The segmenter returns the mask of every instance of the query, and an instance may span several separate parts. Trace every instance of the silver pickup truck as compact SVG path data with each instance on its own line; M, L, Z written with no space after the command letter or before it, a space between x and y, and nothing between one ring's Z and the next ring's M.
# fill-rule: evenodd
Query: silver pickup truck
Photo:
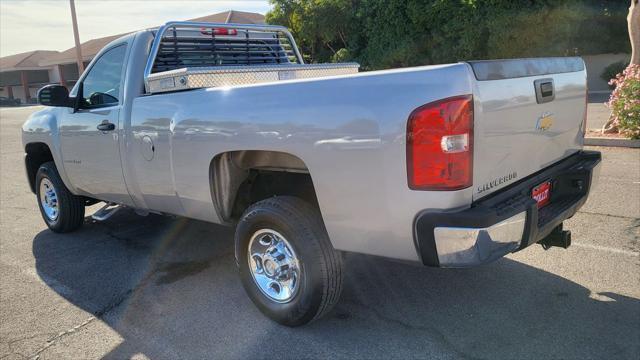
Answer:
M586 112L586 70L580 58L552 58L481 61L359 73L357 64L305 64L288 30L277 26L172 22L156 29L144 30L115 40L98 54L70 92L63 86L49 85L39 91L39 102L48 107L33 114L22 127L27 177L48 228L61 233L77 230L84 222L85 206L103 202L107 204L92 216L103 221L123 206L142 214L162 213L236 226L235 255L241 280L252 301L269 317L288 326L302 325L327 313L338 300L343 282L342 250L443 267L468 267L486 263L533 245L569 247L571 236L561 225L584 204L597 176L601 154L582 150Z

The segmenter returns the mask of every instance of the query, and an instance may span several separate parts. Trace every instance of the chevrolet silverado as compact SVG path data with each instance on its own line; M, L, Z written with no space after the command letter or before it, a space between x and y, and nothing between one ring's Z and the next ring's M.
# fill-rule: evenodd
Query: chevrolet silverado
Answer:
M279 26L172 22L128 35L109 43L93 60L70 92L61 85L48 85L38 92L39 103L48 106L30 116L22 128L27 177L45 222L52 231L63 233L78 229L84 223L85 207L102 201L106 204L92 216L103 221L124 206L141 213L171 214L235 227L235 256L240 278L249 297L265 315L288 326L303 325L326 314L339 299L343 281L343 251L356 252L439 267L469 267L487 263L534 244L568 247L572 237L561 225L583 205L597 177L601 153L583 150L586 112L586 71L582 59L573 57L477 61L358 73L358 64L305 64L288 29Z

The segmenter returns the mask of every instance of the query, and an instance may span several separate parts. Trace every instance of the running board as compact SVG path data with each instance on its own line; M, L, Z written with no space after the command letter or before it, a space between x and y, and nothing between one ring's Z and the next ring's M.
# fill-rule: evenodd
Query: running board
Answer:
M107 203L92 215L92 219L96 220L97 221L104 221L111 217L113 215L119 210L123 207L119 205L112 203Z

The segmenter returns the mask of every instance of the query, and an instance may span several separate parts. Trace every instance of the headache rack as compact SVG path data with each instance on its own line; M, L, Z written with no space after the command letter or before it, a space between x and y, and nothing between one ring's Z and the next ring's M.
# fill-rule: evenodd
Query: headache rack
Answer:
M285 27L270 25L238 24L189 22L168 22L156 31L144 73L145 86L147 93L154 93L208 87L230 86L273 81L357 73L359 65L355 63L306 65L291 34Z

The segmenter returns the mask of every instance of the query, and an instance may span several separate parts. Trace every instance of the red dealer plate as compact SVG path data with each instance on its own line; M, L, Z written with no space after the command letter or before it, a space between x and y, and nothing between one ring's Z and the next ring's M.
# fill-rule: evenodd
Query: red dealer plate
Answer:
M547 181L540 184L533 188L532 193L532 197L537 203L537 207L540 208L548 204L550 200L551 185L551 181Z

